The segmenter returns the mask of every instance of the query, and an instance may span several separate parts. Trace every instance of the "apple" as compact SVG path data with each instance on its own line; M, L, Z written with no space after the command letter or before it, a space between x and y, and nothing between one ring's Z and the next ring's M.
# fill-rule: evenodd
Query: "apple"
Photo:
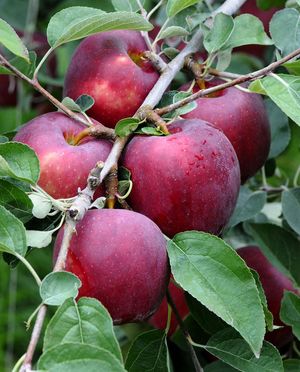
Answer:
M16 85L16 81L15 77L7 75L0 75L0 107L9 106L15 106L16 104L16 91L15 87Z
M87 94L93 97L95 101L94 106L89 110L89 114L106 126L113 127L122 118L133 116L142 103L149 92L159 78L159 74L153 67L151 63L143 58L143 54L147 49L145 42L139 32L126 30L115 30L112 31L100 33L87 37L79 46L73 56L67 72L64 88L64 96L68 96L74 99L83 94Z
M179 287L171 280L168 287L169 292L180 315L183 320L188 313L189 313L189 309L186 302L185 298L184 291ZM166 296L165 296L162 302L157 310L149 320L150 324L159 329L165 329L167 324L168 314L168 304ZM170 337L175 332L178 326L178 323L175 316L172 311L170 326L168 334Z
M29 145L36 153L40 162L41 173L38 183L45 191L55 198L68 198L76 195L79 187L84 189L89 172L99 160L105 161L109 153L112 146L110 142L106 140L87 137L80 141L77 145L73 145L75 138L86 126L60 112L52 112L36 117L21 128L13 140Z
M255 246L247 246L237 250L237 252L250 268L255 270L259 275L266 297L269 309L273 315L274 319L274 324L277 325L284 326L279 316L280 313L281 301L285 290L292 291L296 291L291 281L268 261L268 259L264 256L259 247ZM266 339L273 343L276 347L282 347L291 340L292 334L290 327L285 326L286 327L267 333Z
M138 213L126 210L103 209L88 211L82 221L77 224L76 231L71 240L66 262L66 270L71 272L78 276L82 282L78 298L85 296L98 299L109 311L115 324L139 321L146 319L153 314L161 302L167 287L170 273L166 248L166 240L158 227L148 218ZM63 229L61 229L55 243L54 257L57 258L63 235Z
M201 97L196 100L197 106L194 110L182 116L191 119L195 118L207 121L219 129L225 134L232 144L238 157L241 171L241 179L242 183L255 174L264 164L267 159L270 147L271 138L270 133L270 126L263 100L260 95L247 93L242 91L235 87L231 87L224 90L220 91L208 97ZM214 79L213 81L205 82L207 88L220 84L220 80ZM186 84L179 89L186 91L191 84ZM200 88L195 85L193 92L197 92Z
M171 135L165 136L136 136L130 141L125 150L122 164L131 171L133 186L129 199L129 204L137 211L144 214L153 220L161 229L164 233L171 237L180 232L188 230L196 230L205 231L215 234L220 234L230 217L235 206L240 184L240 172L237 158L234 150L229 141L223 133L209 124L198 119L191 120L179 120L168 126Z

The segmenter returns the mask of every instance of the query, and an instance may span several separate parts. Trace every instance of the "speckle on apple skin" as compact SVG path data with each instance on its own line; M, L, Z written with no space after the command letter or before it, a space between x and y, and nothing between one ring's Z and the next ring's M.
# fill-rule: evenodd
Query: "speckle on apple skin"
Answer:
M56 112L52 112L36 117L22 127L14 138L14 141L22 142L30 146L36 153L39 159L41 172L38 184L48 193L55 198L68 198L77 195L79 187L83 189L86 185L87 178L90 171L99 160L105 161L110 151L112 145L109 141L90 137L83 140L76 146L70 145L65 138L74 136L87 127L62 113Z
M161 302L167 287L170 273L166 247L166 240L158 227L148 218L138 213L132 211L111 209L104 209L100 210L91 210L87 212L83 220L78 223L76 228L77 232L72 237L66 263L66 270L71 272L78 276L82 282L78 298L85 296L98 299L107 308L116 324L146 320L155 312ZM55 245L54 258L57 258L63 235L63 227L59 232Z
M76 50L73 56L66 76L64 90L64 95L76 99L83 94L87 94L91 96L95 99L95 105L87 112L93 117L106 126L113 127L122 118L133 116L136 111L140 106L151 89L159 78L159 74L148 61L141 59L143 52L147 50L146 44L139 32L128 30L114 30L93 35L86 38L79 46Z
M122 164L132 172L133 188L129 198L129 204L137 211L151 218L170 238L179 232L190 230L206 231L215 234L220 234L230 217L236 204L240 183L240 173L238 161L233 147L223 133L206 122L196 119L191 120L178 120L168 127L171 134L163 137L147 136L137 136L132 139L125 150Z

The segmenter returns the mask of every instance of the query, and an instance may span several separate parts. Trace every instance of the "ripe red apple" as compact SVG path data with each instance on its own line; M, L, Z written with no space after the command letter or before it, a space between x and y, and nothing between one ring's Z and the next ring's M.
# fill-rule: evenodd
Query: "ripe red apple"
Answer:
M138 213L125 210L104 209L88 211L83 220L77 224L76 231L72 238L70 245L66 263L66 270L71 272L78 276L82 282L78 298L85 296L92 297L100 300L110 313L115 324L144 320L153 314L161 302L166 290L170 274L165 239L159 228L148 218ZM62 228L55 243L55 258L57 256L63 235Z
M184 291L176 285L171 280L168 287L169 292L180 315L182 319L189 313L189 309L185 300ZM157 310L149 320L150 324L159 329L165 329L166 327L168 316L168 304L166 296L165 296L162 302ZM168 334L170 336L176 331L178 324L175 316L172 311L170 326Z
M240 90L235 87L231 87L221 91L209 97L203 97L196 100L197 108L183 116L190 119L197 118L207 121L219 129L225 134L232 144L238 157L241 171L241 179L243 183L257 172L263 165L267 159L270 146L270 126L263 100L260 95L247 93ZM205 84L207 88L223 83L216 79ZM191 84L187 84L181 87L181 90L186 90ZM200 90L195 85L193 92Z
M171 237L177 233L188 230L198 230L219 234L228 221L235 206L240 184L240 174L238 162L234 149L223 133L204 121L196 119L192 120L178 120L169 126L170 135L161 137L140 135L133 138L128 145L124 154L123 165L132 172L133 188L129 198L129 202L133 209L151 218L162 230L166 234Z
M90 115L105 125L113 128L117 122L122 118L132 116L140 106L147 95L157 80L159 75L154 69L150 62L143 58L143 52L147 50L146 44L139 32L125 30L105 32L88 37L80 44L72 58L65 80L64 95L76 99L83 94L87 94L91 96L95 99L95 104L89 111Z
M291 281L268 261L268 260L257 246L247 246L237 250L237 252L245 261L247 265L258 273L265 293L269 309L273 315L275 325L284 325L281 321L279 316L282 298L285 290L292 291L296 291ZM284 328L267 333L266 339L273 343L275 346L280 347L290 341L292 334L290 327L285 326Z
M48 193L55 198L68 198L76 195L79 187L83 189L86 185L87 177L90 171L99 160L105 161L110 151L112 145L109 141L87 137L74 146L72 143L76 135L86 128L84 125L62 113L57 112L53 112L39 116L32 120L22 127L14 138L15 141L21 142L26 144L33 148L39 158L41 171L40 177L38 183Z

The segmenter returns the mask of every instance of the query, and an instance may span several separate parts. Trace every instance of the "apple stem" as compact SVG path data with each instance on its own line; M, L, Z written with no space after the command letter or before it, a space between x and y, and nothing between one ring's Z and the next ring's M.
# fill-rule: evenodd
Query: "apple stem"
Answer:
M90 135L90 128L85 128L85 129L78 133L74 138L72 142L72 145L76 146L77 145L78 145L81 140Z
M118 191L118 167L114 166L111 171L105 179L106 192L107 198L107 207L112 210L115 206L116 200L116 195Z
M167 290L166 295L168 303L171 307L174 314L181 330L186 340L187 346L188 346L195 369L196 372L203 372L203 370L198 359L195 351L190 341L192 340L190 335L180 315L176 306L168 289Z
M141 120L146 120L156 125L157 129L158 129L163 133L167 135L169 134L169 133L166 122L154 111L150 105L144 105L146 106L142 106L138 111L138 115Z

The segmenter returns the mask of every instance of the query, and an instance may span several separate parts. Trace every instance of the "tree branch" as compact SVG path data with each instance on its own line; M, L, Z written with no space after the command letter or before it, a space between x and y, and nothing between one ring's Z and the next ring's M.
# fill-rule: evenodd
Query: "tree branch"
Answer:
M269 74L275 69L284 63L294 58L300 54L300 48L299 48L285 57L261 69L251 73L244 75L239 76L231 81L206 89L201 90L182 100L168 106L153 110L159 115L163 115L170 112L175 110L199 98L216 92L248 81L252 81Z

